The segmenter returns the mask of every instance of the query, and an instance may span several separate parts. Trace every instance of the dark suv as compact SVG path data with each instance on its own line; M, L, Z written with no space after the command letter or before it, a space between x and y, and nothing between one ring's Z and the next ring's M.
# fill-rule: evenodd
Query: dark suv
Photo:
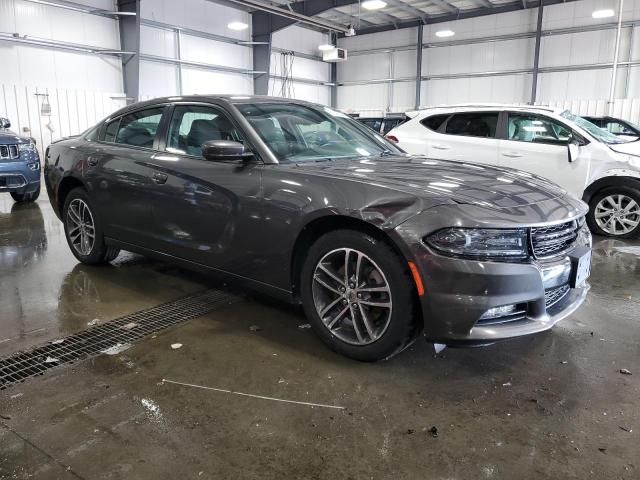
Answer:
M35 143L32 139L19 136L9 130L11 125L8 119L0 117L0 192L9 192L16 202L28 202L35 201L40 193L40 160Z

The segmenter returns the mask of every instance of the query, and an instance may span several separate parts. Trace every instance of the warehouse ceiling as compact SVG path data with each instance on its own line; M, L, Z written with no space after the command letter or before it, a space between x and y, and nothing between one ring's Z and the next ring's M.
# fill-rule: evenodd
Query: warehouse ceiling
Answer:
M314 16L344 25L353 25L357 32L364 33L416 26L421 23L428 24L507 12L529 8L536 8L539 4L538 0L385 0L386 6L377 10L366 10L358 0L339 0L335 1L327 0L327 3L340 6L326 9ZM304 11L304 3L311 2L289 2L285 0L273 0L269 3L286 8L294 7L296 11ZM563 2L563 0L542 0L544 6Z

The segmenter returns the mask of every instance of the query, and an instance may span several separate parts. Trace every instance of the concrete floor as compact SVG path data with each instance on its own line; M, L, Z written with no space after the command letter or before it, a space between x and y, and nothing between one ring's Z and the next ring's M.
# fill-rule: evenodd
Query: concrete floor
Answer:
M117 356L104 356L59 369L0 392L0 478L77 479L173 479L177 478L298 479L529 479L640 479L640 242L600 241L595 245L592 287L585 307L550 332L480 349L448 349L436 357L428 344L419 340L410 350L388 362L362 365L327 351L310 330L297 327L307 322L297 310L262 298L250 298L148 338ZM35 205L16 208L7 194L0 196L0 357L85 328L91 319L107 320L217 285L216 281L137 256L123 254L112 267L90 268L78 265L68 250L60 224L45 198ZM284 399L344 407L340 409L285 403L166 383L163 379ZM633 376L619 374L620 368L631 369ZM176 351L169 346L176 341L184 345ZM437 439L429 431L434 425L438 430Z

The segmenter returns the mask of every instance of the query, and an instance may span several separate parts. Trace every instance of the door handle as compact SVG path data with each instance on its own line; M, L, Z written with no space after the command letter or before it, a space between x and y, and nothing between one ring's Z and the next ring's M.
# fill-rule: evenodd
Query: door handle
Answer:
M515 152L509 152L505 153L502 153L503 156L511 158L519 158L523 156L521 153Z
M161 185L166 183L168 177L166 174L158 172L154 172L152 176L153 181L157 184Z
M451 148L452 147L445 145L437 144L432 146L434 147L432 148L439 150L447 150Z

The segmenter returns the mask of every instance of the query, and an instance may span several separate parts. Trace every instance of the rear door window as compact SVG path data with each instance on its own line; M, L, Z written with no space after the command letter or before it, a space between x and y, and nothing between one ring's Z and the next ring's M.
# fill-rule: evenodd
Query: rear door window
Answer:
M117 130L117 134L115 139L116 143L147 148L153 148L154 140L161 120L164 107L154 107L156 108L147 109L131 113L126 115L121 118Z
M437 115L430 116L422 120L420 123L427 128L433 131L437 131L451 114L441 114Z
M445 134L455 135L476 137L495 138L499 112L471 112L469 113L462 113L454 114L447 122L445 130Z

